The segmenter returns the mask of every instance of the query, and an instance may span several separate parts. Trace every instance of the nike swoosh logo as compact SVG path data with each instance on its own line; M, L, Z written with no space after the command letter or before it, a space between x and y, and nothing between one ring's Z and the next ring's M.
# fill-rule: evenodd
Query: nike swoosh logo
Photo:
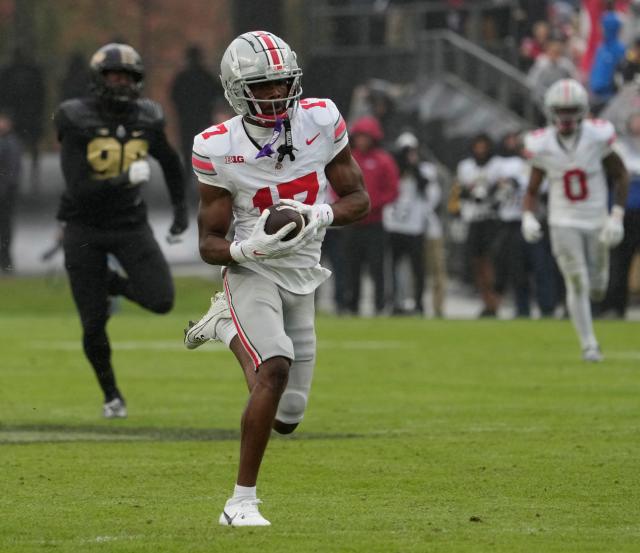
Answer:
M234 520L237 515L237 513L232 517L230 517L223 509L223 514L228 524L228 525L232 525L233 520Z
M310 139L306 139L306 143L307 145L311 145L318 137L320 134L321 133L317 133L314 137Z

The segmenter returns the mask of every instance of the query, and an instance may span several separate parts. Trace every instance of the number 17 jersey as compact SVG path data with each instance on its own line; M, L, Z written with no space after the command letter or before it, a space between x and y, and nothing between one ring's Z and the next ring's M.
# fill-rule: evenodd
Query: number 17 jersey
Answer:
M583 120L579 128L578 134L572 146L567 146L560 138L555 127L551 126L528 133L525 138L525 154L532 166L545 171L549 186L549 224L553 226L570 227L592 230L602 227L606 219L608 210L608 188L602 160L612 152L616 137L614 127L609 121L597 120Z
M232 205L235 227L234 239L240 241L249 237L262 211L283 199L294 199L309 205L325 203L328 183L324 168L348 143L346 124L334 103L327 99L303 99L290 121L295 160L286 155L279 163L277 149L285 140L284 129L272 147L275 153L270 156L255 158L263 144L257 144L248 134L241 116L237 116L221 124L209 128L195 136L192 161L194 172L200 182L228 190L232 196ZM297 294L307 294L316 289L332 273L319 265L323 230L316 239L300 250L287 257L243 263L244 267L264 276L285 289Z

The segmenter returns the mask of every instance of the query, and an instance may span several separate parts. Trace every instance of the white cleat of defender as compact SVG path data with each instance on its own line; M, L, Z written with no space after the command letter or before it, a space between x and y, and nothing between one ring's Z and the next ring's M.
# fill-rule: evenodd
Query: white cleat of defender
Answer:
M211 299L211 306L205 315L198 322L189 321L189 326L185 330L184 343L187 349L195 349L210 340L218 341L215 331L216 324L222 319L231 318L230 311L226 296L223 292L218 292Z
M127 418L127 410L126 406L124 402L121 398L115 398L110 401L103 404L103 417L107 419L122 418Z
M226 503L223 511L219 519L219 524L225 526L241 527L244 526L269 526L272 524L262 516L258 510L258 506L262 501L258 499L245 499L241 500L235 499L229 499Z
M582 357L584 361L589 362L596 363L604 361L604 357L598 345L593 347L589 347L584 349L582 353Z

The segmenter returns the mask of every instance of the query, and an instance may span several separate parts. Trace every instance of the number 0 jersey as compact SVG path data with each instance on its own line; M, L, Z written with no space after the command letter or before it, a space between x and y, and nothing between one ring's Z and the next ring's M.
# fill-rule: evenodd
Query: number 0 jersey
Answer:
M525 138L525 154L532 166L545 171L549 185L549 224L555 226L567 226L590 230L598 229L604 224L608 210L608 189L602 160L611 153L616 137L614 127L610 122L602 120L584 120L581 124L573 147L567 147L558 136L556 129L551 126L531 132Z
M324 168L348 143L346 124L334 103L327 99L303 99L291 120L291 130L295 158L293 162L287 155L279 164L278 153L256 159L260 147L248 135L242 116L237 116L221 124L209 128L195 137L192 161L194 172L200 182L228 190L232 196L235 233L234 239L239 241L249 237L261 212L282 199L294 199L309 205L325 203L328 183ZM301 250L287 257L242 264L293 293L308 294L316 288L332 273L319 265L323 234L323 230L317 238ZM283 131L273 146L275 152L285 139Z

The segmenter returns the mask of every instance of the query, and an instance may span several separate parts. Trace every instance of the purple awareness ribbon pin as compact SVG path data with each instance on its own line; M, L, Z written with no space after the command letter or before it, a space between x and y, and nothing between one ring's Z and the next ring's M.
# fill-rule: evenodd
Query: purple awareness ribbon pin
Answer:
M277 117L272 136L268 142L262 147L258 153L255 158L258 159L264 157L270 157L275 152L272 147L278 139L281 133L283 122L282 118L278 118Z

